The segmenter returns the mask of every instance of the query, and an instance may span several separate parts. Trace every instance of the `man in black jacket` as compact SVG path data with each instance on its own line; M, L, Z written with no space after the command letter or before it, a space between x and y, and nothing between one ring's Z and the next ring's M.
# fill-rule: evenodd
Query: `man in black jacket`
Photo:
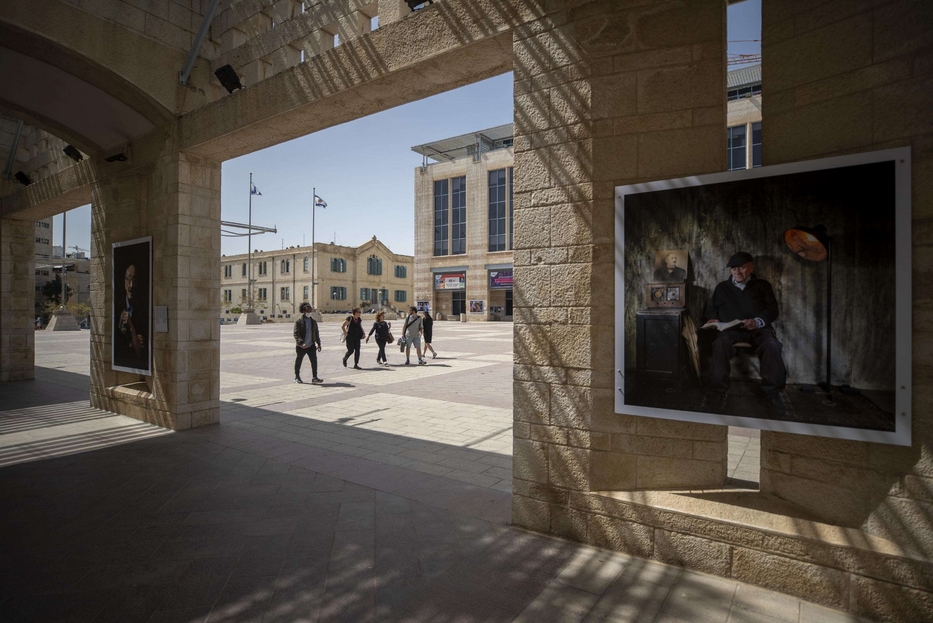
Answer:
M295 383L303 383L299 373L302 362L305 355L310 359L312 368L312 383L320 383L324 381L317 376L317 358L316 353L321 351L321 341L317 323L312 317L312 309L309 303L305 302L300 305L301 317L296 321L293 332L293 336L296 342Z
M727 265L731 270L731 278L717 285L707 307L707 321L718 322L742 321L738 326L719 332L713 344L713 354L709 377L713 394L711 407L716 411L725 407L726 395L730 386L730 361L736 352L734 344L741 342L752 344L760 361L761 386L773 411L780 415L786 415L787 411L780 394L786 384L786 369L782 356L782 345L777 339L772 325L779 315L778 304L770 283L753 275L753 257L748 252L738 252L731 257Z

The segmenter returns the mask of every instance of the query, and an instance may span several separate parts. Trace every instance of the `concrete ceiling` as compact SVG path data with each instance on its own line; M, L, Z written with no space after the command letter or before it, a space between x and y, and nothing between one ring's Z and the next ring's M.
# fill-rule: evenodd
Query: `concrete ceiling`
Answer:
M86 153L105 156L133 138L152 130L155 126L150 120L126 104L99 88L57 67L5 47L0 47L0 106L10 114L70 142Z

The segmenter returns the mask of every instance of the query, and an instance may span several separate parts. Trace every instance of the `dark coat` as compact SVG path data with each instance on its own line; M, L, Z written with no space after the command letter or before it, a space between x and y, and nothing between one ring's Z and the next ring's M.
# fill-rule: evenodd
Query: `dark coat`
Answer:
M297 346L303 343L309 346L314 343L319 347L321 347L321 340L317 323L313 318L309 319L311 323L311 333L312 331L311 341L306 340L305 331L305 319L303 315L295 322L293 333Z
M767 280L759 279L752 275L744 290L737 287L730 279L719 283L716 287L707 307L706 314L707 319L716 319L722 322L755 318L761 318L769 328L779 316L778 304L771 285Z

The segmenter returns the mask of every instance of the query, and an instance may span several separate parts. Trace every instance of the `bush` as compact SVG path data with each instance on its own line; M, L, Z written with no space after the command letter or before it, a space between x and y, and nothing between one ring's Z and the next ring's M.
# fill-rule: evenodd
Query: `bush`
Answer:
M229 313L238 314L242 313L242 309L239 307L235 307L228 310L231 312Z

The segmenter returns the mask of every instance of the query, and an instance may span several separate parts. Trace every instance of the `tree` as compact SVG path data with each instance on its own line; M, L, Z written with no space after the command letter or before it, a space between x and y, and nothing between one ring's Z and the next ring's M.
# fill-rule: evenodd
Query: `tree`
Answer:
M61 306L62 285L61 274L56 274L55 279L47 282L42 288L41 292L44 298L56 306ZM75 293L73 286L68 285L68 298L70 302Z

